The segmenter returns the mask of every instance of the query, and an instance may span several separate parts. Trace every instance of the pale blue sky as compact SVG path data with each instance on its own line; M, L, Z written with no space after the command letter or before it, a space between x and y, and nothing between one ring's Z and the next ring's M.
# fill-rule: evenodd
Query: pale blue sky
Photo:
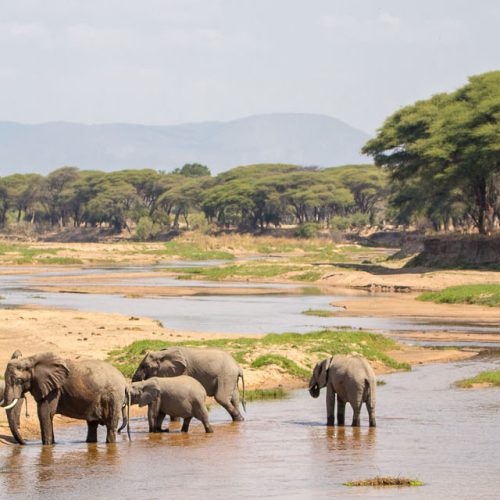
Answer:
M440 91L451 90L463 84L469 75L500 68L500 2L496 0L418 0L149 0L0 0L0 120L35 122L63 120L88 123L131 122L150 124L172 124L180 122L233 119L257 113L284 112L328 113L370 133L396 108Z

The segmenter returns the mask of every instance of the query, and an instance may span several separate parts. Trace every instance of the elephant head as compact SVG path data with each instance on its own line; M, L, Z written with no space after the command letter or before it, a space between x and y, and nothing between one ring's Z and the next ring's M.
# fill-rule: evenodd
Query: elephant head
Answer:
M328 358L324 360L317 363L314 368L312 376L309 383L309 389L310 395L314 398L319 397L320 389L327 385L328 377L328 372L332 362L332 358Z
M176 347L148 353L144 358L137 369L132 378L132 382L136 382L156 376L178 376L185 373L187 366L187 362L181 350Z
M132 383L130 393L131 400L131 404L137 404L141 407L147 406L158 398L160 394L160 388L157 381L149 381L137 382Z
M29 390L38 404L53 391L60 389L69 375L69 371L64 361L52 353L44 353L29 357L23 358L20 352L16 351L7 365L5 373L5 386L4 397L2 405L7 411L9 426L14 437L21 444L25 444L18 430L18 421L13 414L8 411L14 409L25 393Z

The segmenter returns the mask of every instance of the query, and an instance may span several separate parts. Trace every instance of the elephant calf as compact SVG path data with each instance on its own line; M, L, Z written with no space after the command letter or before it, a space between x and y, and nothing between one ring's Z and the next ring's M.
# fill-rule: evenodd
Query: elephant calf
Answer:
M353 409L352 427L359 426L361 406L365 403L368 411L370 427L376 427L375 412L376 386L376 377L370 364L363 356L356 354L350 355L337 355L317 363L314 369L309 385L310 395L315 398L319 397L321 387L327 387L326 401L327 413L327 425L334 426L335 396L337 394L337 424L343 427L345 419L345 406L348 401Z
M164 419L167 414L174 418L183 417L182 432L188 432L190 422L193 416L202 422L207 433L214 432L208 420L208 412L205 404L206 392L203 386L195 379L189 376L179 376L175 377L153 377L143 381L131 383L131 404L137 404L141 407L148 405L148 412L149 432L162 432L161 426Z

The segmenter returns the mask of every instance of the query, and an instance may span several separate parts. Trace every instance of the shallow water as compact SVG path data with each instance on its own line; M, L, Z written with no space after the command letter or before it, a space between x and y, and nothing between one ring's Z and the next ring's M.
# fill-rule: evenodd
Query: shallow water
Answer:
M294 293L277 295L203 295L203 288L225 287L246 288L255 286L280 289L297 288L297 285L266 284L245 282L213 282L175 279L170 277L157 277L134 279L118 277L105 283L110 284L150 286L152 295L156 286L179 286L198 287L201 295L182 297L151 297L131 298L118 295L96 294L79 294L30 291L33 277L38 278L45 276L80 276L102 272L146 272L158 268L134 266L124 268L71 270L63 272L51 272L32 275L0 276L4 306L29 304L76 309L86 311L109 312L149 317L160 321L167 327L184 331L219 332L240 334L297 332L302 333L325 328L346 327L385 331L426 330L446 330L484 332L500 332L500 328L439 324L418 320L381 317L326 317L306 316L301 313L308 309L327 309L333 311L339 308L332 307L330 303L348 300L369 300L369 294L360 291L358 297L351 295L340 295L334 290L300 287L302 294Z
M249 403L246 423L229 423L222 409L216 406L210 413L215 432L209 436L205 434L200 423L193 421L189 435L178 433L152 435L146 434L147 422L141 418L132 420L133 442L129 444L123 436L116 445L84 444L85 427L77 426L56 430L57 446L44 447L34 442L24 447L13 445L0 448L0 491L2 497L23 498L199 498L271 497L278 498L322 498L329 495L347 497L354 496L420 498L498 498L500 415L500 391L494 389L460 390L450 386L454 381L500 365L499 358L419 367L412 373L401 373L383 376L387 384L378 388L376 429L368 429L366 413L362 415L362 428L327 428L324 424L324 394L314 401L305 390L295 392L290 400ZM349 488L341 484L346 481L370 477L378 474L414 477L427 483L423 487L400 489ZM352 415L348 409L346 422Z

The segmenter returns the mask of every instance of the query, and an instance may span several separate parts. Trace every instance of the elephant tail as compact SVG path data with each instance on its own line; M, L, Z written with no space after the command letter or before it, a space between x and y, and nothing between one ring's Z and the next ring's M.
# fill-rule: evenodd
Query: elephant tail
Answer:
M128 387L126 387L125 392L125 402L122 407L122 424L118 430L119 434L126 426L127 430L128 440L131 441L130 426L130 415L131 397L130 392Z
M130 388L128 387L126 388L127 406L127 433L129 441L131 441L130 424L130 415L131 397Z
M245 412L246 412L246 408L245 389L245 384L243 371L240 367L240 371L238 377L242 379L242 406Z
M364 395L363 400L369 402L371 406L375 407L376 397L376 380L372 378L371 380L369 379L365 379Z

